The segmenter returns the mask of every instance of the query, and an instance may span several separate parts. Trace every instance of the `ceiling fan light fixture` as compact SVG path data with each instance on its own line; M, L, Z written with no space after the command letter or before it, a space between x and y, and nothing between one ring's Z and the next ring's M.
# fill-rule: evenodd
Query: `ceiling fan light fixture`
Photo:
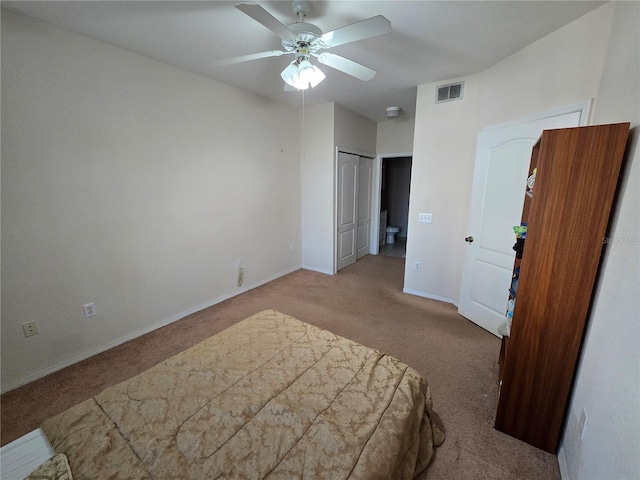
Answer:
M289 64L281 73L281 78L288 84L295 87L295 81L297 74L297 66L295 61Z
M307 0L293 0L292 8L299 20L287 26L272 15L260 5L256 3L239 3L234 6L281 38L283 50L276 50L245 55L215 62L216 66L227 65L287 54L295 54L295 61L281 72L281 76L286 84L285 91L289 86L299 90L303 90L314 87L324 80L325 76L321 70L309 62L310 56L316 56L320 63L364 81L372 79L376 72L370 68L335 54L319 51L341 45L385 34L391 32L391 23L381 14L324 33L319 27L304 21L311 9L311 2Z
M281 77L284 81L286 83L297 90L304 90L310 87L308 83L305 84L300 77L298 71L298 62L294 61L287 66L281 73Z
M306 59L302 59L293 62L282 71L281 78L289 85L299 90L304 90L315 87L325 78L325 74L321 70Z
M326 78L324 73L316 66L311 64L308 60L302 60L298 67L298 75L301 81L305 84L309 84L313 88L316 86Z

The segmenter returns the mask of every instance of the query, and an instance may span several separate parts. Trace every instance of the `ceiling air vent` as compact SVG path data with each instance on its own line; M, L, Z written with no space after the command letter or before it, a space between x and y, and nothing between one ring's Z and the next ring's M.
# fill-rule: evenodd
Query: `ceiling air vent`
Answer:
M437 87L436 92L436 103L458 100L462 99L463 95L464 86L464 82L457 82L459 83L448 84Z

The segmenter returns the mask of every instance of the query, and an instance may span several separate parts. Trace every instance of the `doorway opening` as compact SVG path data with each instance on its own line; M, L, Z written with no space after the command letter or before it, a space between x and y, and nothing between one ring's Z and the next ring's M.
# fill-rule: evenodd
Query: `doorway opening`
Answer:
M378 242L379 255L405 258L408 226L408 220L412 159L411 154L402 156L386 157L381 158L380 193L380 216Z

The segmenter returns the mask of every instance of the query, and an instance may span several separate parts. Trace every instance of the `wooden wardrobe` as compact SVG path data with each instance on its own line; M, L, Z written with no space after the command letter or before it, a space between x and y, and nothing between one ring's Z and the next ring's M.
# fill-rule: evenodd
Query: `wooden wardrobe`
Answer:
M522 219L528 226L521 259L515 259L514 274L519 273L510 336L503 338L500 360L500 387L495 427L501 431L551 453L556 453L563 428L600 262L608 224L629 131L629 123L545 130L533 149L529 174L536 173L532 196L525 195Z

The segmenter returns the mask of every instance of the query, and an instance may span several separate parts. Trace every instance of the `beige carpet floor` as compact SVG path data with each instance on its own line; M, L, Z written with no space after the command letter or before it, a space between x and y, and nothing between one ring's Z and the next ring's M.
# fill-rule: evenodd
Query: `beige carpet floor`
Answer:
M516 479L547 480L560 478L557 457L537 449L495 430L493 426L496 406L499 339L458 315L453 305L402 293L404 259L369 255L334 276L300 270L105 352L5 394L1 398L1 441L3 445L38 427L43 420L98 393L107 387L129 378L258 311L272 308L392 355L417 369L430 383L435 409L448 436L421 479Z

